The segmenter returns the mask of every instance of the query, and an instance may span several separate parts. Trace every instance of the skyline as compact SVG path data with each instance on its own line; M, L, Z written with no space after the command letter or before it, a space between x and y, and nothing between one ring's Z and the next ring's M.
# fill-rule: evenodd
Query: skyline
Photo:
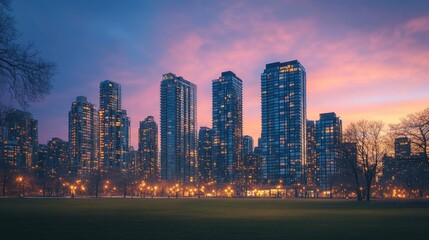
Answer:
M51 95L41 102L32 105L27 109L39 122L39 143L45 143L53 137L67 138L67 119L70 106L77 96L84 96L99 109L98 86L101 81L109 79L122 85L123 107L131 118L131 146L137 147L139 122L152 114L159 123L159 88L163 73L173 72L198 85L198 126L211 127L211 81L217 78L221 72L232 70L243 80L244 135L250 135L257 141L261 128L260 77L266 63L298 59L306 67L307 75L308 120L317 120L320 113L336 112L346 127L348 123L362 119L382 120L387 123L394 123L407 114L425 109L429 101L429 79L426 73L429 68L429 12L428 3L416 1L403 5L386 1L363 4L349 2L343 3L333 1L329 4L308 1L303 3L277 3L267 4L249 1L227 2L164 2L158 3L128 2L124 4L103 3L104 11L97 12L100 3L41 1L36 2L14 1L12 5L17 28L22 33L21 41L26 42L31 39L46 58L51 59L59 65Z

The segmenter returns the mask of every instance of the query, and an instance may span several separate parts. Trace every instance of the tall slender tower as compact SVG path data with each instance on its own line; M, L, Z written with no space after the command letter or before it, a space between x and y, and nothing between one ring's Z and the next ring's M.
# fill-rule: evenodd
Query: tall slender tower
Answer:
M197 86L181 77L170 73L163 75L160 88L161 104L160 110L161 148L161 180L170 182L191 183L196 182L197 152Z
M303 167L305 163L306 155L306 80L306 72L303 66L296 60L282 63L278 62L267 64L265 69L261 76L262 123L262 145L261 147L263 162L262 168L263 172L263 178L273 185L281 182L286 185L292 185L303 181Z
M131 126L130 119L127 115L127 111L123 109L121 109L118 116L120 124L119 136L120 142L118 149L120 149L121 159L122 167L120 167L124 170L125 169L129 170L130 164L130 159L129 155L130 151L130 141L131 137L130 132L131 132L130 128Z
M316 128L315 121L309 120L307 120L306 125L307 148L307 155L305 168L306 180L306 185L311 186L315 186L317 182L316 179L316 171L317 173L316 164L316 160L317 156L316 151Z
M213 144L214 178L218 184L231 183L234 179L238 179L242 162L243 115L242 104L243 106L242 80L236 76L232 71L222 72L219 79L212 80L212 116Z
M153 116L148 116L145 120L140 122L139 133L139 147L138 151L139 155L139 164L137 164L138 174L145 180L153 183L158 181L158 176L159 176L157 163L158 159L158 127L155 121Z
M129 145L129 140L130 138L129 133L130 121L125 110L121 109L121 87L119 84L109 80L105 80L100 83L100 101L99 120L100 132L99 130L100 138L100 160L104 166L125 169L127 168L127 156Z
M70 148L70 157L72 174L85 175L89 174L94 169L98 167L98 152L99 148L98 121L98 113L94 105L88 102L86 97L82 96L78 96L75 102L72 103L71 109L69 112L69 127L68 136Z
M317 181L317 185L323 189L327 190L331 188L332 184L332 177L338 172L338 168L337 163L339 156L339 148L341 143L342 135L342 122L339 117L337 117L335 113L331 112L332 113L326 113L320 114L320 119L316 123L316 153Z

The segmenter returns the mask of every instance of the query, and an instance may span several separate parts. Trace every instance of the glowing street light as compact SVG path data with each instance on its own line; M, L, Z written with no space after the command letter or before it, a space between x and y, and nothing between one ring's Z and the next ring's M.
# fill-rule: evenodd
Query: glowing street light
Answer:
M76 186L72 185L70 186L71 198L74 198L75 196L76 190Z
M18 185L21 185L21 190L19 194L19 197L21 197L21 194L23 198L24 196L24 183L23 179L24 180L22 176L18 176L20 177L17 177L16 181L20 184Z

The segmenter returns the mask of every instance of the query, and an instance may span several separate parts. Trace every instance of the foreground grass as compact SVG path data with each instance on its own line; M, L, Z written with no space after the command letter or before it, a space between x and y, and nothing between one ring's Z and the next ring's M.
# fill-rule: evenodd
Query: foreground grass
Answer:
M0 213L1 239L176 239L334 239L429 239L429 203L425 202L416 203L406 202L383 202L361 203L345 201L298 200L250 199L0 199Z

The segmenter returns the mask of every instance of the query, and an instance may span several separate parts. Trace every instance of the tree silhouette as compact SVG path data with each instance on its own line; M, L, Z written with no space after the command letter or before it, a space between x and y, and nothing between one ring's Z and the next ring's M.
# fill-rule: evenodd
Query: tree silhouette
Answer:
M414 152L421 154L421 158L425 163L429 165L429 159L428 155L429 151L429 108L427 108L422 111L410 114L405 117L401 119L400 123L391 125L390 127L393 134L395 138L400 137L405 137L409 138L412 144Z
M52 86L53 77L56 69L55 64L42 58L40 54L33 44L22 45L17 42L20 35L15 26L14 18L10 16L11 9L10 4L11 0L0 0L0 115L0 119L2 119L10 106L14 102L18 103L20 107L25 108L32 102L40 101L48 94Z
M382 161L387 152L387 143L386 145L387 138L384 129L384 123L377 121L360 120L360 121L351 123L346 130L343 136L346 142L355 143L356 145L357 169L362 171L364 182L364 194L367 201L370 201L374 181L376 177L381 171ZM359 185L357 181L357 187Z

